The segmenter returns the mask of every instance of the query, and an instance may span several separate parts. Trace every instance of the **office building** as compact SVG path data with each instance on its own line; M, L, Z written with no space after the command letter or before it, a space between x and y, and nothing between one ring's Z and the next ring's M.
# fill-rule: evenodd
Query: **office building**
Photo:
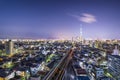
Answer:
M5 45L6 53L7 54L13 54L14 52L14 45L12 40L8 40L10 41L7 41Z
M115 49L113 51L113 55L119 55L119 50L117 46L115 46Z
M120 80L120 56L118 55L108 55L108 72L112 75L115 80ZM116 77L116 75L117 75L117 76Z

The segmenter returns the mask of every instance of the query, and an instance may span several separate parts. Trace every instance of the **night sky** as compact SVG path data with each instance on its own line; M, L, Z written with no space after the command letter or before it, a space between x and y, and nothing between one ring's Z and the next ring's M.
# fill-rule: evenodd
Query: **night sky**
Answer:
M56 38L60 39L64 38L65 39L71 39L72 37L79 36L80 34L80 25L82 25L83 35L84 38L101 39L120 39L120 0L0 0L0 38L27 38L38 39L42 38L49 39L56 39Z

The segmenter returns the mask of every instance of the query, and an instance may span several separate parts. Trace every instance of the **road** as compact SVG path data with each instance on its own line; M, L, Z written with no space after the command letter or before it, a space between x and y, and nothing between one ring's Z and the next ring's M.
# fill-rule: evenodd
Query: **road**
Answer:
M45 76L43 80L62 80L64 75L67 76L65 80L74 80L73 77L73 73L72 75L73 71L71 73L72 66L72 62L71 62L73 51L73 49L72 49L70 50L66 53L66 54L60 61L58 65L52 70L48 73L49 74ZM69 79L70 76L71 79ZM66 73L65 74L65 72L66 72Z
M74 71L72 67L72 61L71 59L68 65L66 70L65 71L65 76L64 80L75 80L75 75Z

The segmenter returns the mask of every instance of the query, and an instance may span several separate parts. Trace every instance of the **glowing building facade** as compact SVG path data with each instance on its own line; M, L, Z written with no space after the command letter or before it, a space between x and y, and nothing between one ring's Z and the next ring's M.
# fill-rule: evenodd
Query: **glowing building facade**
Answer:
M14 45L12 40L8 40L10 41L6 42L5 46L6 52L6 54L13 54L14 52Z

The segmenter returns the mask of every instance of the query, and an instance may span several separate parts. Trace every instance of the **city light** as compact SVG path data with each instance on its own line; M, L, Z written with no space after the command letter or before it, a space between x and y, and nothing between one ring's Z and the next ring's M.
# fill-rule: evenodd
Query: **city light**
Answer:
M120 38L119 34L120 30L120 0L108 0L110 1L104 0L14 0L16 1L10 0L0 0L0 80L120 80Z

